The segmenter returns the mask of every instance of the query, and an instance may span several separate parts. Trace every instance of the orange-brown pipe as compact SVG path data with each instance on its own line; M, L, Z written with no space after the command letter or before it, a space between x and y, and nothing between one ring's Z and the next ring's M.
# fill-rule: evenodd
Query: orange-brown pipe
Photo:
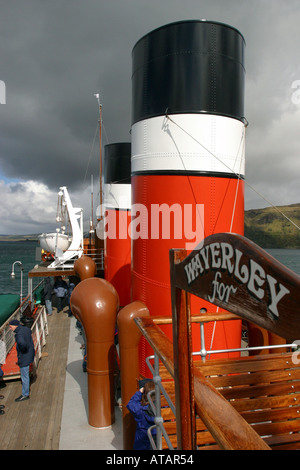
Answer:
M122 403L123 425L123 450L129 450L133 449L134 438L136 425L133 417L126 406L133 394L137 391L140 374L138 347L141 336L140 332L134 321L134 318L149 316L149 312L146 306L141 301L136 301L129 304L120 311L117 317L120 358L120 367L121 385Z
M111 425L114 421L115 417L114 410L114 357L115 351L114 338L116 323L116 316L119 306L119 297L114 287L107 281L103 279L93 277L85 279L78 284L74 289L71 296L70 303L72 312L77 319L81 322L86 335L87 357L88 391L88 420L90 425L94 427L105 427Z

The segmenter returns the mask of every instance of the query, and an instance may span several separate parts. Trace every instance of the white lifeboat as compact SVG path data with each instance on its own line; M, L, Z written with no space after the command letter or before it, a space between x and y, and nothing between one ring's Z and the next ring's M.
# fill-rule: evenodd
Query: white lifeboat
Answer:
M41 248L54 255L54 261L47 268L70 267L74 265L75 260L81 257L83 253L83 212L82 208L74 208L72 204L66 187L61 187L58 194L58 211L56 221L61 222L67 217L71 226L72 234L71 236L64 234L65 226L56 229L56 233L43 233L38 237Z
M58 249L64 252L68 249L69 246L71 241L70 237L66 234L60 233L43 233L38 237L41 248L47 252L52 253L50 254L55 254L57 250Z

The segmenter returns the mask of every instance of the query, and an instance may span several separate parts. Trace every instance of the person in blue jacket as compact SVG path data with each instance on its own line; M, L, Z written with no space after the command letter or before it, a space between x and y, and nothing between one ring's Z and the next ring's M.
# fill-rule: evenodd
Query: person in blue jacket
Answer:
M148 392L149 392L155 388L153 381L148 379L143 379L145 380L139 382L140 389L133 395L127 405L127 409L131 412L136 422L136 429L133 450L151 450L151 445L147 433L148 428L154 424L154 416L149 404L147 397Z
M33 340L31 334L31 329L25 326L21 325L18 320L14 319L9 324L11 330L15 333L16 347L18 360L18 364L20 368L22 387L22 395L14 400L18 402L23 401L29 399L30 389L30 384L29 369L30 365L34 360L35 353Z
M56 296L57 300L57 311L58 313L63 310L65 297L67 296L68 292L68 287L67 282L63 280L61 276L58 276L54 284L53 290Z

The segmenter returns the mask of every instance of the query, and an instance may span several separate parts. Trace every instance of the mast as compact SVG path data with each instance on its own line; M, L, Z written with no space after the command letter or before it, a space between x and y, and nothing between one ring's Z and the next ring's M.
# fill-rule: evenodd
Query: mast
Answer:
M100 162L100 215L97 221L101 221L103 218L103 207L102 209L103 202L102 181L102 130L102 106L100 102L100 97L99 93L95 94L94 95L98 101L99 113L99 142Z
M94 230L94 218L93 213L94 215L93 204L93 175L91 175L91 209L90 226L90 232L93 232Z
M93 218L93 175L91 175L91 220L92 224L91 224L93 228L94 223Z

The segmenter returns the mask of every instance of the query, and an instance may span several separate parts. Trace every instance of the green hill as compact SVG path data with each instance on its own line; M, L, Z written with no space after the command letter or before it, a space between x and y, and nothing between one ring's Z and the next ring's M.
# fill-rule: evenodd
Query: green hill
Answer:
M296 227L273 207L269 207L261 209L254 209L245 211L245 236L259 245L264 248L300 248L300 230ZM277 209L300 227L300 203L286 206L281 206Z
M6 235L0 234L0 241L9 241L13 242L20 241L38 241L38 236L37 234L21 235Z

